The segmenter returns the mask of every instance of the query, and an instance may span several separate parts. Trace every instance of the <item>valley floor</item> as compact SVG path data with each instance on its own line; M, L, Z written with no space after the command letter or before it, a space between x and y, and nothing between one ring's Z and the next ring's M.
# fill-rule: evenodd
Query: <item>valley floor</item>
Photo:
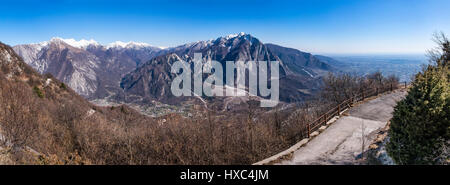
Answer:
M398 101L405 97L407 90L397 90L395 92L381 96L363 103L352 108L348 111L347 115L340 118L321 133L310 141L304 146L294 152L292 158L279 162L278 164L286 165L321 164L358 164L362 163L359 159L363 150L366 151L376 136L378 130L384 127L391 118L394 107Z

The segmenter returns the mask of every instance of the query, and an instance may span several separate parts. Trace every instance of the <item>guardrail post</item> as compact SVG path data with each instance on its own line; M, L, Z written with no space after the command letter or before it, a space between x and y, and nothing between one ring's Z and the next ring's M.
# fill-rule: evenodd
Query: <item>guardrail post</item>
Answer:
M338 116L340 116L341 109L340 106L342 104L339 104L338 107Z
M327 116L328 118L327 113L325 113L325 120L324 124L326 124L328 120L327 118Z
M362 91L362 100L366 99L365 98L364 88Z
M307 123L308 137L309 139L310 137L310 125L311 124Z

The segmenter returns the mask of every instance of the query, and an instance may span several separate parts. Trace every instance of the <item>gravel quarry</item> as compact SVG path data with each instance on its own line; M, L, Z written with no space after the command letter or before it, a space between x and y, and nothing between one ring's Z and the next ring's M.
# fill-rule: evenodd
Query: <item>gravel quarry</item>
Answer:
M404 98L407 93L405 89L401 89L388 94L381 95L375 99L367 100L354 106L345 114L334 122L325 130L293 153L292 157L281 161L275 164L286 165L315 165L338 164L346 165L351 164L360 164L361 153L367 150L372 141L373 141L378 130L384 127L391 118L394 107L398 101Z

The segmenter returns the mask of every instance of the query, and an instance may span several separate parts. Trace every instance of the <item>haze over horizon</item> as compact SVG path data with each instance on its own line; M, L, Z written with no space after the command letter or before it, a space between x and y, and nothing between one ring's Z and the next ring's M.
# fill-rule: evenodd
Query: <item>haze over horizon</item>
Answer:
M302 1L234 1L228 2L199 0L191 1L129 1L125 4L115 1L64 1L60 2L46 1L19 1L4 2L0 9L0 41L12 45L46 41L54 37L95 40L102 44L118 41L130 41L143 42L156 46L171 47L200 40L214 39L218 37L241 32L249 33L265 43L272 43L313 53L322 54L422 54L433 47L432 34L439 31L450 34L450 13L445 8L450 6L450 2L445 0L379 0L375 1L361 0L321 0L312 2Z

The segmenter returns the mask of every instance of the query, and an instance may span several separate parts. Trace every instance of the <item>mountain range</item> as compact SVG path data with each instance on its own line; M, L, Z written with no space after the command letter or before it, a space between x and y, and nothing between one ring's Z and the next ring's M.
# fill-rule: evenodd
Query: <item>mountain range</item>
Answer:
M156 101L171 104L179 104L187 99L175 97L170 93L170 84L175 76L169 72L171 64L177 60L192 61L194 53L202 53L203 60L215 60L224 65L226 61L263 61L276 60L280 62L280 100L286 102L302 101L312 95L320 88L321 79L326 73L336 71L335 67L329 61L327 57L317 56L291 48L284 47L273 44L265 44L258 39L249 34L239 33L204 41L200 41L169 48L156 47L148 44L136 42L122 42L118 41L107 45L102 45L93 40L84 40L76 41L72 39L53 38L49 41L33 44L16 45L12 48L25 62L42 74L48 73L65 83L79 94L90 100L104 99L111 102L143 102Z

